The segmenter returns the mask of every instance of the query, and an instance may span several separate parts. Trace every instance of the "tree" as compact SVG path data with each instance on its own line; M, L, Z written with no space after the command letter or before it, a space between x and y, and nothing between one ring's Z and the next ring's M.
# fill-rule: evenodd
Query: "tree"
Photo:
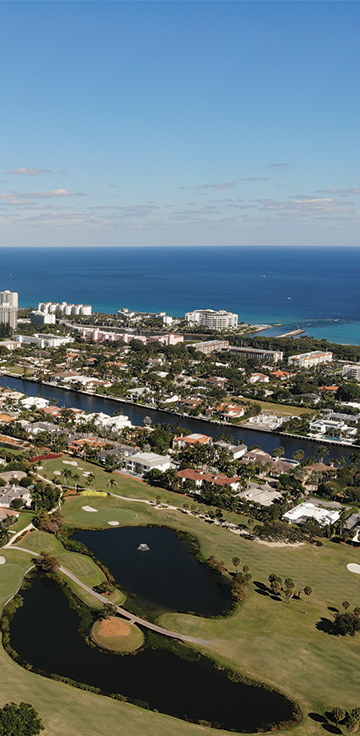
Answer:
M329 455L329 448L326 446L321 446L316 453L316 457L319 458L320 461L323 462L324 458Z
M294 581L290 578L286 578L284 582L285 588L285 595L288 600L289 604L291 599L294 595L295 591L295 585Z
M77 488L77 484L80 479L80 475L77 473L73 473L72 476L74 483L75 491L76 493Z
M65 480L66 481L68 482L73 476L72 470L68 468L65 468L65 469L61 471L63 476Z
M143 423L145 427L150 427L152 423L152 419L148 416L145 416L143 420Z
M350 603L346 600L342 602L342 605L345 610L346 612L350 606Z
M278 447L274 449L272 455L279 458L284 455L285 451L285 448L282 446L278 446Z
M116 606L110 602L104 604L103 608L100 610L99 615L100 618L103 619L109 618L115 616L117 612Z
M93 485L92 484L95 480L95 476L93 472L90 472L87 477L87 478L89 485Z
M344 721L347 715L347 713L345 709L340 707L335 707L332 712L330 716L331 720L337 723Z
M360 630L360 620L357 616L350 612L347 612L342 614L335 614L334 628L336 633L342 636L348 635L353 636Z
M346 722L346 726L349 732L351 733L355 733L358 731L360 724L359 718L355 716L351 715L347 718Z
M116 487L116 482L114 478L110 478L108 482L107 481L107 486L109 486L112 490L115 485Z
M293 459L299 462L300 462L304 459L305 455L305 452L302 450L298 450L293 453Z
M232 559L232 562L235 568L235 572L240 563L240 558L236 556L235 555Z
M18 706L13 702L5 705L0 711L0 736L36 736L45 729L37 712L30 703L21 702Z
M34 558L33 559L35 565L44 572L55 572L59 566L59 561L56 557L49 554L45 551L41 551L39 555Z

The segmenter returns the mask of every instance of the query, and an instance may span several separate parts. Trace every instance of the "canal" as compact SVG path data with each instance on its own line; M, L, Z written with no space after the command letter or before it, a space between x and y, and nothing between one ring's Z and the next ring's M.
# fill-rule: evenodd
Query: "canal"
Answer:
M267 452L272 453L274 449L280 445L284 447L285 451L284 455L290 458L296 450L302 449L307 457L315 455L320 446L318 442L233 426L218 425L204 420L199 420L149 408L136 404L121 402L96 395L89 395L62 388L42 384L20 378L5 376L0 376L0 385L20 391L30 396L40 396L53 401L57 401L59 407L74 407L82 409L86 412L103 412L112 416L121 410L127 415L132 423L137 426L143 426L143 421L146 416L150 417L153 424L166 423L178 428L184 427L194 432L199 432L215 438L221 435L232 437L235 443L240 442L245 444L249 447L257 445ZM339 445L339 446L328 444L329 454L329 459L336 459L342 456L348 459L350 454L354 451L351 447Z

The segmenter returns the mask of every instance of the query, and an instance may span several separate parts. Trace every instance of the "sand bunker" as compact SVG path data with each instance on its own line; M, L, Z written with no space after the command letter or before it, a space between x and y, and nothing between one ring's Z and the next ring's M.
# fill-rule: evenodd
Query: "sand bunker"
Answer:
M62 471L56 470L54 471L54 475L61 475L62 473Z
M108 525L112 526L116 526L120 524L119 523L118 521L108 521L108 523L107 521Z
M90 506L86 505L82 507L82 511L83 510L87 512L97 512L98 510Z
M0 565L2 565L6 563L6 558L4 556L0 556Z
M62 460L63 464L71 465L76 466L78 465L77 461L72 461Z
M102 620L100 627L99 633L104 636L114 637L115 636L119 636L126 637L130 635L131 629L129 625L120 619L116 617L110 617Z
M355 563L351 563L347 565L347 569L351 572L355 573L360 574L360 565Z

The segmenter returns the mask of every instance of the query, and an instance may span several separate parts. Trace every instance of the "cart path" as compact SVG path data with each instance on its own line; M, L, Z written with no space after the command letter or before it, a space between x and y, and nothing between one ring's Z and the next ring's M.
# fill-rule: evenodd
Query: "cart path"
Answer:
M133 624L137 624L144 627L152 630L167 637L181 640L181 641L203 645L209 645L211 642L172 631L164 628L158 625L145 620L131 613L118 605L112 604L115 605L116 611L122 616L128 620ZM83 589L97 599L104 605L108 602L103 595L98 593L77 578L73 573L60 564L59 568L60 572L67 576ZM19 546L14 547L14 548L30 554L35 557L39 556L39 553L33 551Z

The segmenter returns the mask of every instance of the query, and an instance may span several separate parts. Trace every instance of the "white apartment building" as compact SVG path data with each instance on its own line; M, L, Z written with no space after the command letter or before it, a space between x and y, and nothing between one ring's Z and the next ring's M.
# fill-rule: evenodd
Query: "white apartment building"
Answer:
M16 329L17 325L18 299L18 293L6 290L1 292L0 293L0 324L8 324L12 329Z
M62 313L66 316L74 315L87 316L92 314L92 305L74 304L69 304L65 301L61 303L55 303L49 302L43 303L39 303L38 307L38 311L48 314L55 314L56 311L60 311Z
M66 344L74 341L73 337L68 336L64 337L50 334L44 335L36 334L32 336L20 335L16 335L14 339L18 343L29 344L33 343L34 344L41 349L46 347L50 348L59 347Z
M18 293L16 292L12 292L8 290L4 290L6 291L0 292L0 304L2 305L6 303L7 304L14 307L18 308Z
M55 324L56 320L55 314L43 312L39 310L35 310L30 313L30 320L32 324L40 325L51 324Z
M212 340L210 341L195 343L192 345L197 351L202 353L208 355L215 351L226 350L229 348L229 342L224 340Z
M324 363L331 362L333 358L332 352L313 351L306 353L290 356L288 359L288 365L296 366L300 368L309 368L316 365Z
M360 381L360 363L356 364L348 365L343 366L342 372L342 376L356 381Z
M185 314L185 318L188 323L195 324L214 330L220 330L232 328L236 328L238 325L238 315L224 310L200 309Z
M283 360L283 352L276 350L269 350L254 348L250 346L243 347L239 347L229 346L229 352L236 353L243 357L247 359L253 360L257 360L260 362L264 362L273 364Z

